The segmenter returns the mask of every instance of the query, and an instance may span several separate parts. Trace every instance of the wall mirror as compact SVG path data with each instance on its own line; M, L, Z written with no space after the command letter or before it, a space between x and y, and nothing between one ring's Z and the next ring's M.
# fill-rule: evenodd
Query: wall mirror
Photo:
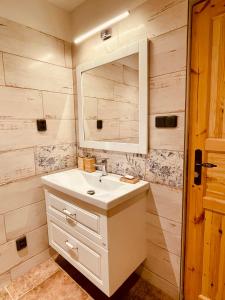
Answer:
M79 128L79 143L81 147L108 150L129 152L146 154L148 145L148 44L147 40L142 40L120 49L110 54L106 57L83 64L77 67L78 110Z

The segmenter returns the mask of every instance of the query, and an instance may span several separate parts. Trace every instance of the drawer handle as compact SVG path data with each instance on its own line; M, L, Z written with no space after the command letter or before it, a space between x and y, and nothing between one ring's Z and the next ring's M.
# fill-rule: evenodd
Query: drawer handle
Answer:
M65 242L66 246L71 250L73 251L77 251L78 253L78 247L74 247L68 240L66 241Z
M74 220L75 220L76 216L76 214L73 214L66 209L63 209L63 213L68 217Z

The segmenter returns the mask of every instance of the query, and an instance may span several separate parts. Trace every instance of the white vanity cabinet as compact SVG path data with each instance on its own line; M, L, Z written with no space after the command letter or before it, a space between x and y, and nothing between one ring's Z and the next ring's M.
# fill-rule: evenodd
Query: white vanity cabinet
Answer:
M105 210L83 202L66 194L57 191L51 188L45 187L45 191L47 215L49 238L49 242L51 246L94 284L108 296L112 295L146 258L145 216L146 190L109 210Z

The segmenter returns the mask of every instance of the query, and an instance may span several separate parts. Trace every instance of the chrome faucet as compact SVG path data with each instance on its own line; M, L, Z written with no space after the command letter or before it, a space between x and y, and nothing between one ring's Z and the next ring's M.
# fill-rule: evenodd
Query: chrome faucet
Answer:
M108 158L103 158L105 159L100 159L102 160L98 163L94 165L99 168L100 166L102 173L100 177L99 180L101 183L101 179L103 176L107 176L108 175L107 168L107 162Z

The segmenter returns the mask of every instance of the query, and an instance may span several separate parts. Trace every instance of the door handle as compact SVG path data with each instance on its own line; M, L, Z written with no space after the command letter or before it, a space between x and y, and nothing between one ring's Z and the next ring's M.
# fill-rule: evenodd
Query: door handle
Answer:
M201 163L200 166L206 168L214 168L218 166L212 163Z
M216 165L208 162L202 163L202 150L198 149L196 150L195 151L195 158L194 175L194 181L195 185L201 185L202 172L202 168L214 168L218 166Z

